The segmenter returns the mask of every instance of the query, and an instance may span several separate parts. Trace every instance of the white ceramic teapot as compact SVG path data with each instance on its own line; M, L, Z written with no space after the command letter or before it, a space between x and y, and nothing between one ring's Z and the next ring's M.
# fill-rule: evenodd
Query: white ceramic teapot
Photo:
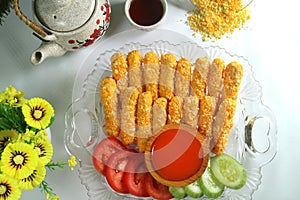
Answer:
M67 51L74 51L92 44L103 36L109 26L111 10L109 0L32 0L33 17L33 21L29 20L20 10L19 5L19 0L14 0L14 8L17 14L20 18L23 21L34 30L36 35L42 39L42 45L32 53L31 60L32 64L40 64L45 58L53 56L61 56Z

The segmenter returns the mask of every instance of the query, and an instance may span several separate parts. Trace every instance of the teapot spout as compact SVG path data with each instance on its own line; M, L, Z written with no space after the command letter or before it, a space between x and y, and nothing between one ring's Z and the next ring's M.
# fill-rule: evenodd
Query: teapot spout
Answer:
M61 56L65 54L67 50L66 50L61 46L58 44L52 41L48 42L42 42L42 43L39 48L38 48L32 53L31 60L32 64L37 65L43 62L46 58L51 57L56 57Z

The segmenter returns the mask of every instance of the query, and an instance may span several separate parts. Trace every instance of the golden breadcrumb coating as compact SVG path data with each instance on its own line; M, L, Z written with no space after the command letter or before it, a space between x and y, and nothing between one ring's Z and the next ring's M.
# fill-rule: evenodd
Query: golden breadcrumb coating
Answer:
M143 80L142 73L142 62L143 58L139 50L133 50L129 52L127 56L128 69L129 77L129 86L133 86L137 88L138 88L139 92L142 92L143 88L143 83L142 78Z
M198 58L195 63L192 75L191 86L191 94L197 95L196 96L200 99L202 99L206 94L207 86L207 82L208 74L210 66L210 62L208 57L204 57L202 58Z
M150 138L152 134L151 121L151 116L152 98L152 93L149 91L140 94L138 99L137 110L137 126L138 124L136 138L137 136L137 144L139 152L144 152L146 147L146 143L147 143L149 136Z
M204 98L200 100L200 117L199 121L198 128L199 133L208 136L212 136L212 125L214 118L215 111L217 102L216 98L211 96L205 96Z
M118 112L118 105L117 90L116 83L114 79L109 77L105 77L101 82L100 87L100 97L103 105L104 111L105 128L107 136L118 136L119 134Z
M161 68L159 82L159 95L168 99L169 101L174 95L174 85L175 71L177 63L176 57L174 54L168 53L166 54L162 54L161 57Z
M177 63L177 65L175 75L176 84L175 85L175 95L178 96L185 97L189 95L190 88L191 72L191 62L186 58L180 58Z
M198 125L199 117L199 100L197 96L188 96L183 99L183 120L185 124L187 124L196 129Z
M111 59L112 77L116 80L118 92L118 94L122 93L124 90L128 85L128 74L127 72L128 68L127 64L126 57L123 53L117 52L112 55Z
M182 116L182 107L183 101L182 97L177 96L173 96L170 101L168 107L168 124L179 124L181 122Z
M158 133L163 127L167 122L167 107L168 103L167 99L163 97L160 97L155 100L155 101L152 108L152 130L154 135Z
M225 64L223 60L219 58L215 58L210 66L210 68L208 76L208 95L213 97L218 98L219 95L223 87L223 70L225 66Z
M136 129L136 125L135 121L136 117L135 116L136 110L136 106L139 94L138 89L135 87L128 87L124 92L124 94L122 94L121 105L122 110L121 113L121 126L120 137L123 144L126 145L133 144L135 140Z
M237 97L239 89L243 75L243 67L240 63L236 62L230 62L226 67L223 73L224 79L224 87L226 95L226 97L231 97L229 98L237 99Z
M147 52L144 57L144 70L143 74L144 76L145 90L147 91L151 91L153 100L157 99L158 97L158 86L160 71L160 65L158 55L154 52Z

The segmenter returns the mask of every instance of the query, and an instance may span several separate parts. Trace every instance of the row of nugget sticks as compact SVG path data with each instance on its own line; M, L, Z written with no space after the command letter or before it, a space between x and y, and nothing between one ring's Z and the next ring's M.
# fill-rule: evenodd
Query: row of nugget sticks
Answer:
M233 118L236 108L236 104L239 88L243 74L243 68L241 64L237 62L231 62L226 66L224 62L221 58L216 58L211 62L207 57L197 58L193 65L187 58L181 58L177 60L176 56L170 53L162 54L159 59L157 54L153 52L147 52L143 57L139 50L133 50L126 56L122 53L115 53L111 58L112 77L107 77L102 80L100 87L100 96L104 109L105 129L108 136L119 136L125 145L136 143L139 151L144 152L148 139L159 131L166 123L184 123L189 125L198 130L199 134L204 134L210 141L212 151L217 154L221 154L224 150L228 140L228 136L233 125Z

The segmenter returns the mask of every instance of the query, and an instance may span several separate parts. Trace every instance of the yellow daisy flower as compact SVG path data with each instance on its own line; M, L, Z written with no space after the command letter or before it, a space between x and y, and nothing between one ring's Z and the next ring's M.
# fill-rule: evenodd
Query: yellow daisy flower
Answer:
M25 143L17 142L19 143L11 143L7 145L2 154L1 160L2 162L1 171L9 176L14 178L21 179L28 177L36 168L38 164L39 158L36 150L34 150L33 146L29 144Z
M46 138L44 140L40 140L35 143L34 146L34 147L38 154L39 158L40 161L43 166L47 164L51 161L53 153L53 147L50 141Z
M46 175L46 169L43 165L42 167L39 167L35 170L29 176L25 178L20 180L19 185L20 188L26 190L30 190L34 188L40 184L44 179Z
M8 143L14 141L18 139L18 137L19 133L15 130L3 130L1 131L0 132L0 153L2 153L2 152Z
M10 177L3 175L5 174L0 174L0 200L16 200L20 198L21 196L22 191L21 190L18 186L18 181Z
M22 106L26 101L25 97L24 99L23 97L25 93L16 89L12 86L8 87L7 87L5 91L0 94L0 103L7 103L12 106L17 107Z
M35 132L31 130L28 129L27 128L25 133L21 135L21 140L26 142L29 143L31 142L35 135Z
M26 123L30 126L34 128L40 129L44 129L47 128L51 121L51 118L54 117L54 110L50 103L45 100L41 98L33 98L29 100L28 101L28 102L22 106L22 112L25 118Z

